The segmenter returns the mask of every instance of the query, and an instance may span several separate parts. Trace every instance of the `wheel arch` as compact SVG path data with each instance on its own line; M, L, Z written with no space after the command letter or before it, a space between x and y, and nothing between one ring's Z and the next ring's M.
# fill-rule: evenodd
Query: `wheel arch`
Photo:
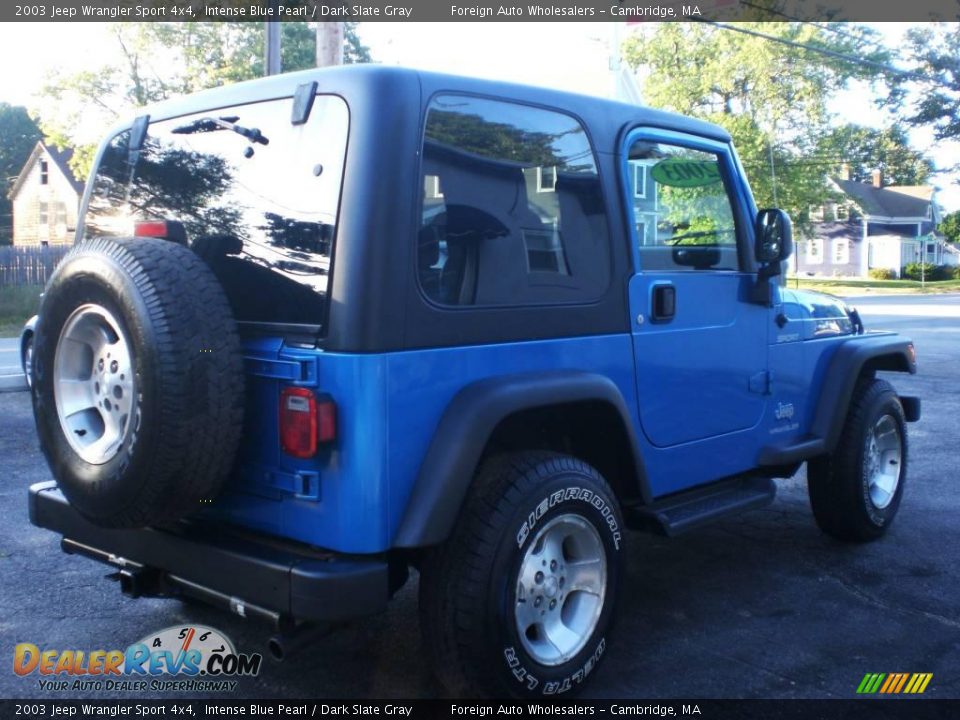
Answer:
M911 340L897 335L862 336L842 344L830 359L821 390L811 434L823 439L825 452L832 452L837 445L857 382L862 378L873 378L878 371L890 371L916 374L917 368L914 348ZM919 418L919 398L904 398L908 419L912 421Z
M396 548L416 548L439 544L449 536L479 465L492 450L551 449L573 454L597 468L610 484L621 503L628 499L649 502L651 492L626 403L616 384L603 375L577 371L558 371L547 373L511 375L483 380L463 388L450 402L440 420L413 487L392 546Z

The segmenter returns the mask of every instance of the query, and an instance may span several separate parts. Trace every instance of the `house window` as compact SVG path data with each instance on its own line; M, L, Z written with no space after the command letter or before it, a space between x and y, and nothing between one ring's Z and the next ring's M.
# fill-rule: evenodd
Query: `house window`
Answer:
M548 229L522 229L521 234L527 251L528 267L528 272L546 272L570 275L559 233L556 227Z
M550 166L546 167L537 167L537 192L555 192L557 181L557 170L556 166Z
M835 240L833 244L833 264L839 265L849 263L850 255L849 241L845 239L841 240Z
M647 196L647 192L646 188L647 184L647 166L640 164L634 164L634 198L645 199Z
M928 255L934 255L936 252L936 244L934 243L927 243L927 250L926 250Z
M836 217L837 221L846 220L849 218L848 208L845 205L839 204L836 207Z
M48 224L49 220L49 208L47 202L39 202L39 222L42 226Z
M424 199L442 199L443 195L440 183L440 178L436 175L424 175Z
M40 174L40 185L47 185L49 181L49 171L48 162L45 160L40 160L39 164Z
M67 221L67 213L66 204L62 202L57 202L55 205L55 223L58 225L66 225Z
M824 221L824 206L812 206L809 212L811 221Z
M806 263L819 264L823 262L823 240L817 239L811 239L806 244Z

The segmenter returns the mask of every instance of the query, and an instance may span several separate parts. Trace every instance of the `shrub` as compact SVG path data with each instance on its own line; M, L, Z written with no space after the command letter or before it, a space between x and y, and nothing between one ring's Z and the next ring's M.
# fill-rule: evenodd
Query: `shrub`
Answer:
M896 275L894 271L888 268L872 268L867 272L870 278L878 280L891 280L896 279Z
M38 311L39 297L43 290L42 286L0 287L0 337L17 335L27 319Z
M951 279L953 275L953 268L945 265L934 265L931 263L909 263L903 270L902 276L909 279L914 280L938 281Z

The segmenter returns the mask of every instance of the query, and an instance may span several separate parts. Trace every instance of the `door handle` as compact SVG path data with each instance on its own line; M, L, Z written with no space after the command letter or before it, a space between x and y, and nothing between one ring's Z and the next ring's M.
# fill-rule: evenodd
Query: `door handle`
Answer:
M654 322L668 322L672 320L676 313L676 288L671 284L657 284L653 288L651 319Z

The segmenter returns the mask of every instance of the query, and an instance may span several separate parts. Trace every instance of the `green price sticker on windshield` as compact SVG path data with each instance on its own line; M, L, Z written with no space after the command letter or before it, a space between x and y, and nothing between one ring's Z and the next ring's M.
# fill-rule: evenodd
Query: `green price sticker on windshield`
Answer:
M651 169L651 177L659 184L674 187L698 187L712 184L722 181L717 161L704 161L676 158L669 158L660 162Z

